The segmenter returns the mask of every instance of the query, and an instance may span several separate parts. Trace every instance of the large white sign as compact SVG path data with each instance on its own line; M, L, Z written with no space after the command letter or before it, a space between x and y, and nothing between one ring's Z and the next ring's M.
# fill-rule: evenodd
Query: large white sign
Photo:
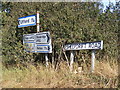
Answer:
M103 49L103 41L97 41L95 42L91 42L81 43L77 43L67 44L64 46L64 50L78 50L91 49Z
M18 18L18 28L30 26L36 25L36 15L31 15L29 16Z
M51 43L50 32L42 32L38 33L28 34L23 35L23 43L25 47L25 51L30 52L46 53L52 53L52 48Z

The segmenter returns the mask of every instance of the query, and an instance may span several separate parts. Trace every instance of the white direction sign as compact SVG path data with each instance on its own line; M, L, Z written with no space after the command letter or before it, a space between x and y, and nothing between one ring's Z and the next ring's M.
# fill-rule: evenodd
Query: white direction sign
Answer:
M47 44L51 43L50 42L50 33L49 32L45 33L47 32L43 32L39 33L36 33L35 40L36 38L36 43Z
M23 36L23 42L28 42L26 43L35 42L35 35L33 34L26 34L24 35Z
M36 52L43 53L52 53L52 50L51 47L52 49L51 45L36 45Z
M18 18L18 28L30 26L36 25L36 15L29 15L31 16L22 17Z
M95 42L91 42L81 43L77 43L67 44L64 46L64 50L79 50L92 49L103 49L103 41L97 41Z
M30 52L35 52L35 43L24 43L24 45L25 51Z
M51 43L50 32L42 32L38 33L28 34L23 35L23 43L25 47L25 51L30 52L46 53L52 53L52 48Z

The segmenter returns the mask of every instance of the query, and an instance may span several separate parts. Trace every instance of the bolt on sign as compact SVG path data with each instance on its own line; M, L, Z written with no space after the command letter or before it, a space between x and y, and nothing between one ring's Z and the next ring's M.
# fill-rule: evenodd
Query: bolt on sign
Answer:
M18 28L30 26L36 25L36 15L29 15L31 16L27 16L18 18Z
M52 48L51 43L50 32L42 32L38 33L28 34L23 35L23 43L25 47L25 51L30 52L46 53L52 53Z
M103 49L103 41L97 41L95 42L91 42L81 43L77 43L67 44L64 46L64 50L80 50L91 49L95 50L93 49Z

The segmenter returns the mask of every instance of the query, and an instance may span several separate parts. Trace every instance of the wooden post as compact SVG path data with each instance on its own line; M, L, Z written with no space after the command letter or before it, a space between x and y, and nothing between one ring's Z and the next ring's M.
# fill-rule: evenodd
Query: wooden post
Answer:
M72 51L70 51L70 70L72 73L73 68L74 56L74 52Z
M95 67L95 50L92 50L91 63L91 71L93 74Z

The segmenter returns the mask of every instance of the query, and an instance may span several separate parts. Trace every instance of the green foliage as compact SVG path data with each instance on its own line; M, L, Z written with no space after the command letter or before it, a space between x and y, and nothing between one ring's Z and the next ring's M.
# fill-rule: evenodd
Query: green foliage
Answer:
M104 49L98 52L98 57L108 56L111 57L117 57L118 52L117 47L118 43L118 21L116 21L118 18L118 12L117 14L118 9L114 7L114 11L109 11L112 9L108 9L103 13L101 8L102 4L97 2L92 3L88 2L66 3L58 2L54 3L50 3L46 2L47 3L29 2L10 2L8 3L2 3L2 6L3 4L1 15L2 13L2 28L2 44L3 62L7 63L10 62L9 64L16 63L18 63L26 61L32 61L36 59L35 55L39 55L38 54L28 53L24 52L22 42L22 38L23 34L30 33L34 33L38 30L36 30L36 26L20 28L17 27L18 24L17 21L19 17L36 14L36 10L40 11L40 27L41 31L47 31L47 30L51 32L52 44L54 44L53 47L53 51L55 51L55 54L57 60L59 58L56 56L59 56L61 51L61 46L64 42L64 44L68 43L83 42L94 41L103 40L104 42ZM88 53L89 55L89 51L81 51L79 52L84 54ZM39 54L40 58L44 54ZM110 5L109 8L113 8ZM118 7L118 5L115 6Z

